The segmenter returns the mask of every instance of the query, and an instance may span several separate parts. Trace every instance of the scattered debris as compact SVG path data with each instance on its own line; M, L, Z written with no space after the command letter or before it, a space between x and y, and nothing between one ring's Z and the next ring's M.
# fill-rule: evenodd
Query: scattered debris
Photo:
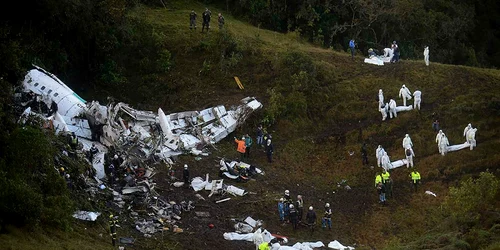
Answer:
M102 213L97 212L79 211L78 211L73 214L73 217L82 220L91 221L95 221L97 218Z
M219 200L214 203L221 203L227 201L228 201L232 198L224 198L226 199Z
M197 212L199 211L195 212L195 215L198 217L210 217L210 213L208 212Z
M435 197L436 197L438 196L434 193L430 191L425 191L425 194L431 195Z
M346 246L342 245L339 241L335 240L333 241L328 244L328 248L336 249L341 250L351 250L355 249L354 247Z

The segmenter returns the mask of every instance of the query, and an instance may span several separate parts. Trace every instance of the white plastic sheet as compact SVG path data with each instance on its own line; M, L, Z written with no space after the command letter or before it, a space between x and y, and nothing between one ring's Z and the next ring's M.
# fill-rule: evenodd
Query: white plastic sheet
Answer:
M95 221L97 218L101 213L97 212L81 211L76 211L73 215L73 217L82 220L91 221Z
M333 241L328 244L328 248L336 249L341 250L350 250L355 249L355 248L348 246L346 246L342 245L339 241L335 240Z
M229 232L231 233L224 233L223 236L225 240L243 240L252 242L254 234L252 233L241 234L233 232Z
M193 187L194 191L199 191L204 189L207 184L207 182L200 177L195 177L191 182L191 186Z

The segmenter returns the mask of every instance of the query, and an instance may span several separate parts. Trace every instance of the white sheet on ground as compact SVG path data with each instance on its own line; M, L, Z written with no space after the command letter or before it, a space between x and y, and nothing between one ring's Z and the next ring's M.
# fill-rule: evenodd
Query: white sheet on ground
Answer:
M408 163L407 159L402 159L400 160L396 160L398 161L391 162L391 168L389 169L392 169L400 167L406 165Z
M207 182L200 177L194 177L191 183L192 188L193 186L194 191L199 191L204 189L207 184Z
M229 232L231 233L224 233L223 236L225 240L243 240L252 242L253 240L253 233L241 234L233 232Z
M396 112L407 111L409 111L413 109L413 106L411 105L407 106L398 106L394 109L396 109Z
M350 249L348 250L356 249L354 248L349 246L345 246L340 243L339 241L335 240L333 241L328 244L328 248L336 249L341 250Z
M323 242L319 241L315 242L306 242L300 243L300 242L293 245L293 248L303 250L307 250L315 248L323 247L325 246Z
M101 213L97 212L81 211L76 211L73 215L73 217L82 220L91 221L95 221L97 218Z
M365 58L364 61L365 63L377 65L382 66L384 65L384 61L381 59L375 56L373 56L369 58Z

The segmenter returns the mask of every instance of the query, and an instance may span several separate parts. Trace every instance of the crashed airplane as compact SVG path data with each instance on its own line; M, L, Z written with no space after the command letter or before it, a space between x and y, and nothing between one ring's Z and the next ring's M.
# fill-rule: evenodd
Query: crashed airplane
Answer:
M128 157L143 158L155 157L170 162L169 157L186 153L201 154L204 146L216 143L223 139L245 121L249 114L263 106L254 97L247 97L241 100L241 104L234 109L228 110L222 105L205 109L200 111L189 111L170 114L166 114L160 107L157 112L137 110L124 103L111 103L104 107L96 101L87 102L79 96L54 75L35 65L33 70L28 71L22 84L22 105L25 109L19 121L24 123L29 116L35 116L43 119L58 133L73 133L80 138L84 150L88 150L93 142L101 150L94 158L92 163L97 172L98 179L104 178L104 153L109 146L127 148L126 152Z

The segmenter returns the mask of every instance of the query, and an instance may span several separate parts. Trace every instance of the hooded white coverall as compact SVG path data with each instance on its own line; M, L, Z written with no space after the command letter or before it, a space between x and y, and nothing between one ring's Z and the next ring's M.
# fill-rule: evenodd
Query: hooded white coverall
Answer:
M442 136L443 133L442 130L439 130L438 134L436 135L436 139L435 140L438 145L440 144L440 140Z
M387 103L382 107L379 107L379 111L381 112L382 116L382 121L385 121L387 117L387 110L389 106ZM382 103L379 104L382 105Z
M388 106L389 106L389 114L391 119L394 117L392 116L396 117L397 117L396 105L397 107L395 100L391 99Z
M405 153L407 161L407 168L409 168L409 166L414 167L413 161L413 157L415 156L413 149L411 147L407 147L409 148L406 148Z
M402 87L399 92L399 98L400 96L403 100L403 105L406 106L406 99L411 100L412 96L411 98L411 93L409 89L404 85L402 85Z
M449 146L449 142L445 134L443 133L442 132L442 136L439 143L439 149L440 153L444 156L447 152L447 146Z
M384 103L384 99L383 90L381 89L380 88L378 93L379 103L379 108L381 103L382 104Z
M384 155L384 153L386 153L384 148L383 148L380 144L376 150L376 154L377 162L378 167L381 167L381 162L382 158Z
M409 134L406 134L404 139L403 140L402 145L404 149L408 148L409 147L413 147L413 144L410 137L409 138Z
M466 137L467 140L466 134L467 135L468 130L472 129L472 127L470 123L467 125L468 126L464 128L463 136Z
M477 130L477 128L472 128L467 131L467 133L466 138L468 143L470 144L470 150L473 150L473 146L474 148L476 145L475 135Z
M429 48L427 45L424 49L423 56L424 54L424 59L426 66L429 66Z
M413 93L414 99L414 109L416 109L420 110L421 96L421 91L417 90Z
M389 156L388 156L387 152L384 152L384 154L381 159L381 163L383 168L387 171L389 171L392 167Z

